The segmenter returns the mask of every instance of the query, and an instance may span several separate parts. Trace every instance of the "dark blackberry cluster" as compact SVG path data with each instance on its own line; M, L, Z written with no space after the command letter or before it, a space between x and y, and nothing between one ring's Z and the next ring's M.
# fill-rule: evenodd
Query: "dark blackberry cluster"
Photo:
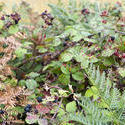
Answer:
M11 14L11 18L15 21L15 24L19 24L18 23L21 19L20 15L17 13L13 13L15 14Z
M65 41L63 44L64 47L68 45L67 44Z
M38 99L37 100L39 103L42 102L42 97L40 96L36 98Z
M64 47L67 46L69 39L70 41L69 35L68 37L65 37L64 41L65 40L63 44Z
M8 28L12 25L13 25L13 23L9 21L9 22L6 23L5 27Z
M101 37L101 32L100 33L99 31L98 36Z
M2 20L6 20L6 17L10 19L5 25L6 28L9 28L12 24L13 26L13 21L14 21L15 24L19 24L18 23L21 19L20 15L17 13L13 13L9 15L3 15L0 19ZM10 20L14 20L12 21Z
M81 14L86 15L90 13L88 9L85 8L81 10Z
M30 112L32 108L33 107L29 104L26 104L28 105L24 108L25 112Z
M47 25L53 25L52 22L54 18L51 14L46 11L48 10L45 10L41 15L42 18Z
M69 41L70 39L71 38L67 37L66 36L65 41Z
M100 16L104 17L108 16L108 11L104 10L101 14Z
M2 110L0 110L0 114L3 115L4 113L4 111Z
M58 99L56 99L52 102L57 103L58 101Z
M3 15L0 19L1 20L5 20L5 16Z
M111 36L108 40L108 42L114 42L115 41L115 37L113 36Z
M111 41L114 41L116 39L114 38L116 37L112 36L110 37Z

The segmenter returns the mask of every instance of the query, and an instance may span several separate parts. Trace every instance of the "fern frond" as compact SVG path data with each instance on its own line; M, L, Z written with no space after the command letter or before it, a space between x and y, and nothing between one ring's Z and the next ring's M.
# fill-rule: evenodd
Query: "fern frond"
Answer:
M85 125L107 125L106 121L106 117L102 110L97 107L99 106L95 105L95 102L93 102L88 98L83 98L81 103L80 101L79 103L81 107L82 105L82 107L84 111L85 112L75 113L76 114L71 113L68 115L69 119Z
M120 125L124 125L125 121L125 90L122 95L121 92L116 87L115 83L111 83L110 79L107 77L106 76L105 72L102 72L101 74L99 67L97 68L92 64L91 63L88 69L85 69L85 71L92 85L96 87L99 93L98 94L99 97L98 100L93 101L89 98L83 97L80 102L79 100L78 103L82 108L82 111L74 113L69 113L66 115L67 119L71 120L84 125Z

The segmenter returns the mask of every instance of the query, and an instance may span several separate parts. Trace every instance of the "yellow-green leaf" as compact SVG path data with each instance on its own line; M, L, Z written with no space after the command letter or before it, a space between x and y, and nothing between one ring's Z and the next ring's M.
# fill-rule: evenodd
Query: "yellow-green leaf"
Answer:
M10 34L14 34L18 32L19 30L18 26L17 25L14 25L10 26L10 27L8 31Z
M2 29L4 25L4 23L1 19L0 21L0 29Z

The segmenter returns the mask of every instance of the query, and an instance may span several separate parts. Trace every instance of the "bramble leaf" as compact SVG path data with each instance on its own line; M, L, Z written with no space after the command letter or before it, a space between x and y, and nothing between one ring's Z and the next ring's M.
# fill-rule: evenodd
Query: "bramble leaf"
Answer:
M72 76L75 80L80 81L84 79L83 74L82 72L77 72L73 74L72 75Z
M119 74L123 77L125 77L125 68L119 68L118 70Z
M10 34L14 34L18 32L19 30L18 26L17 25L14 25L10 26L10 27L8 31Z
M33 90L38 86L37 82L33 79L30 79L26 80L26 85L28 89Z
M69 112L75 112L77 108L76 106L76 102L74 101L71 102L66 105L66 111Z

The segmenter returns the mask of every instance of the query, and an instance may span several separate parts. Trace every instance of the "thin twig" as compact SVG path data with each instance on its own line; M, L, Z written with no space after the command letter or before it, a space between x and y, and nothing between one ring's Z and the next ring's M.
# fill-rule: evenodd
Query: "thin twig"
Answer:
M117 31L114 32L124 35L125 35L125 32Z
M61 106L63 99L62 97L59 103L59 105L56 111L51 120L53 120L56 116Z
M33 60L35 60L39 58L43 58L45 56L50 56L50 57L49 61L48 59L45 65L49 64L50 62L56 58L63 52L70 47L75 45L78 43L72 43L70 44L60 51L56 51L55 53L49 53L51 52L45 53L42 55L41 55L34 57L31 58L23 61L19 66L18 64L18 68L29 62Z
M32 57L29 59L23 61L18 67L18 68L31 61L34 60L39 59L37 58L42 58L47 55L50 55L52 53L45 53L45 54L34 57Z

